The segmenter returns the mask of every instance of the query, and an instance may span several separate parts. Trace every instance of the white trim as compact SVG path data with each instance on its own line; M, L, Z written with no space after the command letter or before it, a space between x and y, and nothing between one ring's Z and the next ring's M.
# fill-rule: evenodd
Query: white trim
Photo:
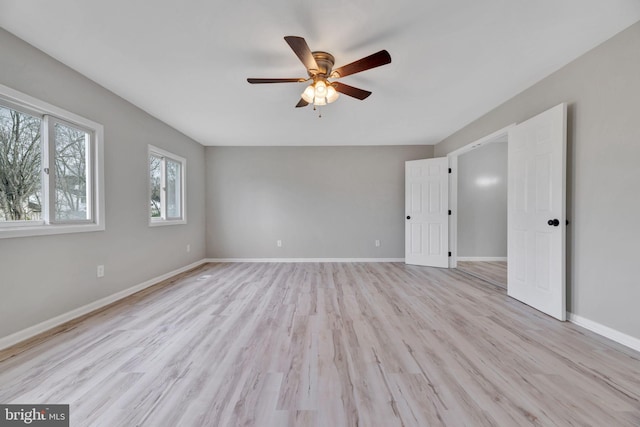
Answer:
M458 258L457 256L457 261L463 261L482 262L502 261L506 262L507 261L507 257L467 257L459 256Z
M72 320L92 312L147 288L188 270L192 269L206 263L208 261L204 259L186 266L161 275L129 288L98 300L53 318L4 337L0 338L0 350L10 347Z
M213 263L220 263L224 262L229 263L360 263L372 263L395 262L404 262L405 258L210 258L205 260L206 262Z
M174 225L187 224L187 223L186 219L177 219L165 220L156 218L152 218L149 223L148 225L149 227L164 226Z
M43 115L48 114L53 115L59 118L62 118L71 123L85 127L93 131L96 128L104 128L101 124L68 111L56 106L40 100L31 96L1 84L0 85L0 94L5 98L9 98L10 101L18 105L26 107L30 110Z
M1 228L0 239L5 238L10 238L36 236L63 234L104 231L105 227L104 222L101 224L81 224L59 225L32 225L26 224L22 227Z
M458 236L458 232L457 228L458 218L458 156L456 155L452 156L448 155L449 163L449 167L451 171L449 175L449 209L451 213L449 217L449 251L451 254L449 258L449 268L457 268L458 256L457 258Z
M105 199L104 176L104 126L98 123L13 89L4 85L0 84L0 96L12 105L22 106L21 111L26 109L32 113L43 115L43 122L49 116L91 132L93 140L91 154L93 158L91 179L93 183L92 187L93 205L92 219L91 223L68 223L46 224L40 221L37 225L25 223L23 227L12 224L7 227L2 227L0 231L0 238L9 238L85 232L105 231ZM45 203L44 208L48 208L50 203ZM46 165L46 155L42 164ZM46 131L42 137L47 138Z
M517 124L513 123L509 125L447 154L451 171L449 175L449 207L452 212L449 218L449 250L451 253L449 260L449 268L456 268L458 260L464 260L458 257L457 252L457 241L458 235L457 231L458 185L458 157L463 154L481 146L487 144L500 141L503 137L508 136L508 131Z
M570 312L567 312L568 317L568 321L584 328L609 339L637 351L640 351L640 339L629 335L596 322L585 318Z
M186 158L180 156L150 144L149 143L148 148L147 162L149 162L149 157L153 155L162 157L163 170L162 173L161 209L164 213L166 206L166 194L164 189L166 188L166 158L180 164L180 188L181 216L178 218L151 217L151 205L148 206L149 225L150 227L187 224L187 215L186 210L187 206L186 199L186 172L187 162ZM151 197L151 183L149 180L148 194L149 201Z
M506 136L511 128L517 125L517 123L513 123L488 135L478 139L466 145L447 154L447 156L458 156L463 154L488 143L497 142L504 136Z

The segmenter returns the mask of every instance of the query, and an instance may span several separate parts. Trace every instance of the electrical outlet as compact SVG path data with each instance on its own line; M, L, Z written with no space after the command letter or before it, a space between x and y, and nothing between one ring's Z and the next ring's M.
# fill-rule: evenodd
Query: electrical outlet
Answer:
M190 244L187 244L186 247L186 252L189 253L190 253L191 249L191 248Z
M276 243L277 247L282 247L282 240L277 240L277 241Z
M105 272L104 269L104 265L98 265L97 268L97 277L100 278L104 277Z
M381 245L381 244L380 240L375 240L375 247L380 247Z

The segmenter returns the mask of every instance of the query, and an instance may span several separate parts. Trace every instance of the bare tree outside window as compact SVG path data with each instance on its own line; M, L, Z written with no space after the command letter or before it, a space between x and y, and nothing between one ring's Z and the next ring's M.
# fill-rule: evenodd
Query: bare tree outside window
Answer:
M0 221L20 221L40 219L41 210L41 130L42 119L4 107L0 105Z
M100 124L0 84L0 239L44 235L62 234L105 230L104 219L105 215L103 153L104 127Z
M166 191L167 203L167 218L179 218L181 215L181 197L180 193L181 183L181 163L167 159L166 164L166 183L167 187Z
M89 139L87 132L76 128L57 123L54 127L55 147L55 220L87 220L90 212L86 206L90 202L87 192L87 150Z
M162 164L162 159L159 157L151 155L149 158L150 164L150 181L151 193L150 198L151 218L157 218L161 217L161 184L162 170L161 172Z
M184 201L185 197L184 192L184 179L186 160L181 157L156 147L149 145L149 173L150 197L149 201L150 205L150 226L181 224L186 224Z

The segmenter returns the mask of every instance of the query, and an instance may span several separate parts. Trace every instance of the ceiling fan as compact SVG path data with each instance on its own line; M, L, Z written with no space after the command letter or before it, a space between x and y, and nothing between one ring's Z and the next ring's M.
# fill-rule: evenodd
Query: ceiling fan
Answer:
M385 49L336 69L332 69L335 61L334 57L330 53L322 51L311 51L304 38L295 36L285 36L285 40L306 68L309 78L248 78L247 81L252 84L279 83L296 83L312 81L302 94L296 108L309 105L320 106L334 102L338 97L340 93L362 100L370 96L371 92L328 79L337 79L391 63L391 56Z

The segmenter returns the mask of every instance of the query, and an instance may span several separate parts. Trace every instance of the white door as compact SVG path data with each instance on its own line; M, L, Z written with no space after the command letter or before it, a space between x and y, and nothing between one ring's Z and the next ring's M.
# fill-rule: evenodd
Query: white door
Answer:
M565 267L565 197L566 131L566 104L561 104L510 129L508 147L508 295L560 320L566 320Z
M405 260L406 264L411 264L436 267L448 267L448 158L436 158L405 162Z

